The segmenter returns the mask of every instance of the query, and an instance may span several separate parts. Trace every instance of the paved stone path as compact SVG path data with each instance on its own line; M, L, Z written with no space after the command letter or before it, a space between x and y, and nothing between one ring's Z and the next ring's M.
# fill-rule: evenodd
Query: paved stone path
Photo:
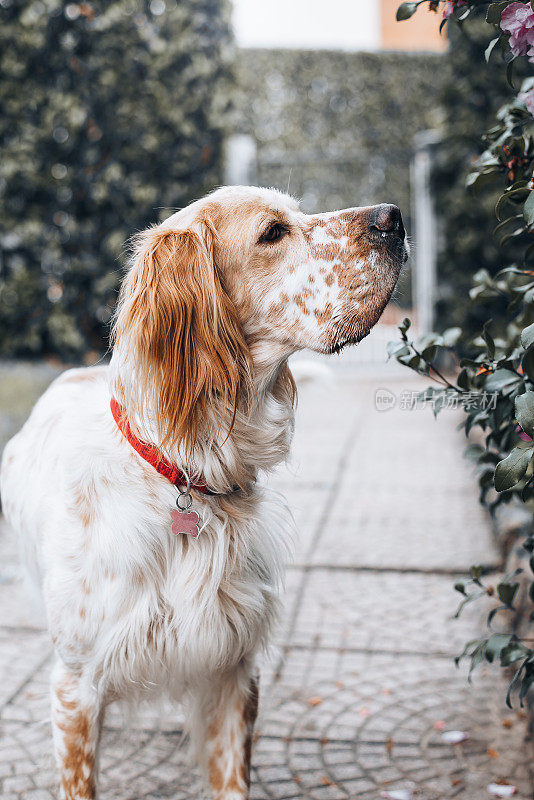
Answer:
M375 410L374 389L385 385L395 393L421 388L419 383L393 372L379 380L342 374L334 381L306 383L301 389L292 464L271 481L289 497L299 531L294 564L288 570L284 618L276 651L263 668L261 709L254 755L252 798L375 799L384 791L412 790L416 799L456 798L477 800L488 797L485 786L493 780L511 779L518 788L518 799L532 798L533 784L523 716L505 708L502 680L497 669L479 671L469 687L464 670L457 671L451 659L478 630L478 611L452 621L458 596L451 590L455 575L464 573L472 562L496 568L499 558L491 546L489 523L479 507L469 465L462 458L462 439L454 412L444 412L436 424L430 411ZM26 599L15 558L15 546L5 527L0 531L0 796L5 800L49 800L56 797L48 718L47 682L51 659L47 636ZM136 722L125 722L116 708L108 715L103 741L101 799L203 798L198 774L186 763L178 713L145 711ZM442 730L463 730L470 736L461 746L444 744Z

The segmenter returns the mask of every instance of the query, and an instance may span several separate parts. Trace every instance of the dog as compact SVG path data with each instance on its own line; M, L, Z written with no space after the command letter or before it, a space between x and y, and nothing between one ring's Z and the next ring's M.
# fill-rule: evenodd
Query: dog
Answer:
M18 535L27 567L41 590L56 657L51 682L53 740L64 799L96 798L99 737L106 705L115 700L131 702L158 694L183 703L192 746L215 800L243 800L249 793L251 741L258 703L256 659L269 640L278 612L278 592L287 551L290 512L261 486L258 478L287 457L291 441L296 390L287 358L299 349L333 354L365 337L379 318L394 289L408 250L399 208L384 204L313 215L302 213L296 200L273 189L235 186L218 189L137 236L119 298L113 332L113 352L110 365L69 370L56 379L36 405L24 428L6 445L1 469L1 494L6 518Z

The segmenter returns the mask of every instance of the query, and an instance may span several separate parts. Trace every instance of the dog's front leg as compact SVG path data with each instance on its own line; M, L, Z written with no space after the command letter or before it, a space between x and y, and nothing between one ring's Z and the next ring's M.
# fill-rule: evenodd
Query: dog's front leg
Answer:
M194 714L195 720L193 733L193 739L199 760L207 776L214 800L246 800L249 794L250 778L250 764L253 730L258 708L258 679L240 670L238 673L227 676L209 687L205 687L202 696L199 695Z
M93 800L96 796L96 767L102 720L101 707L95 690L81 675L70 671L59 659L52 673L52 725L55 754L61 781L61 797L65 800Z

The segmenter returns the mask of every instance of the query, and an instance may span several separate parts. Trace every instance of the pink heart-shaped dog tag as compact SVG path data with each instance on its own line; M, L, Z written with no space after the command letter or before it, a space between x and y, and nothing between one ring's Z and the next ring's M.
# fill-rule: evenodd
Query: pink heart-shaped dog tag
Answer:
M190 535L194 538L199 537L199 530L198 526L199 518L199 514L195 511L183 512L174 509L171 513L172 519L172 533L176 535L183 534Z

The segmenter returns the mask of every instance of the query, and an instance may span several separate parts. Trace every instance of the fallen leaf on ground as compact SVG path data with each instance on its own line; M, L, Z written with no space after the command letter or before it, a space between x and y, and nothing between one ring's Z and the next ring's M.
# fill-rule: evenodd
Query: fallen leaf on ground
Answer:
M509 718L504 718L501 723L503 727L508 729L512 728L514 724L513 720Z
M499 752L493 748L488 748L487 751L487 755L488 755L492 758L499 758Z
M320 704L324 701L322 697L315 696L317 697L312 697L308 699L308 704L312 706L315 706Z
M392 737L388 737L386 744L387 753L391 755L394 745L394 740Z
M442 734L442 739L445 743L450 744L457 744L462 742L468 739L469 737L467 733L462 731L447 731Z
M516 793L517 789L514 785L502 785L494 783L490 783L486 788L488 793L493 796L502 798L506 798L510 797Z

